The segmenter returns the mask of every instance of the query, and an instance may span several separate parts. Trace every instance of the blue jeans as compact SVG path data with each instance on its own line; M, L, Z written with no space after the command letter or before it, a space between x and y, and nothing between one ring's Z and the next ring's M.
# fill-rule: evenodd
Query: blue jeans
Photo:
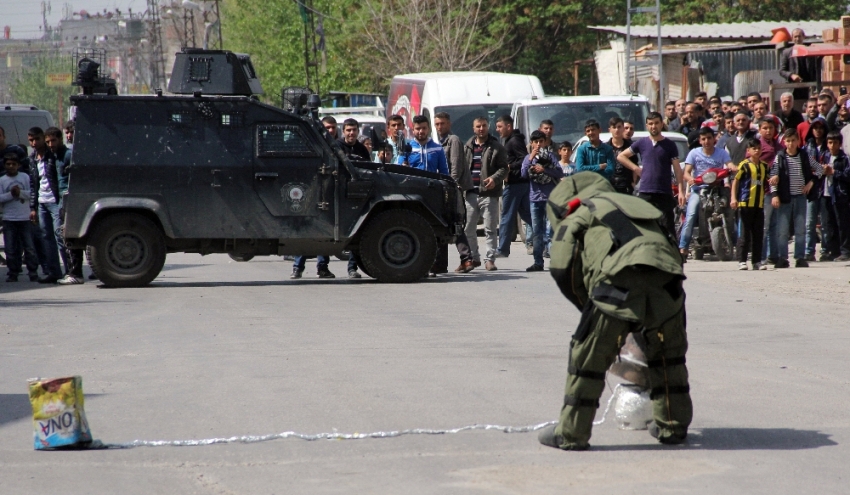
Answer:
M764 234L762 256L766 261L769 258L776 258L778 253L777 240L777 225L778 215L771 203L773 194L766 194L764 198ZM786 257L787 255L787 246L786 248Z
M65 262L65 267L69 266L66 257L64 242L61 229L61 220L59 214L59 205L55 203L39 203L38 213L46 259L42 261L43 267L46 263L47 271L45 276L53 278L61 278L63 274L60 264L60 246L62 250L62 258Z
M821 231L822 235L821 244L821 254L829 254L838 255L838 243L836 239L834 206L830 197L819 197L818 200L807 202L806 225L806 255L814 256L816 251L817 237L817 229L818 219L820 218Z
M37 257L31 233L33 225L29 220L23 221L3 221L3 234L6 257L6 261L8 269L8 275L17 277L22 271L22 265L21 261L22 255L20 248L23 247L24 254L24 258L28 272L30 276L37 275L38 264Z
M701 201L699 190L692 190L687 199L686 212L686 217L681 232L679 244L679 249L688 249L692 240L694 223L697 217Z
M347 267L347 272L349 273L353 271L357 271L358 268L359 258L354 252L351 252Z
M295 257L293 268L303 271L305 269L307 256L301 255ZM317 270L327 269L329 262L329 257L321 255L317 255Z
M543 255L544 250L548 248L548 241L553 236L548 225L546 213L546 201L535 201L530 203L533 237L533 254L534 264L540 266L544 266Z
M788 260L788 243L790 236L790 226L792 218L794 223L794 259L803 259L805 256L805 245L807 201L805 195L796 195L791 197L791 201L786 204L781 204L778 210L775 212L777 217L776 237L777 249L777 258L781 260Z
M499 229L499 244L498 251L503 255L508 256L510 253L510 246L512 241L516 234L517 224L515 219L518 212L521 219L527 223L531 223L529 194L530 183L519 183L514 184L505 185L502 193L501 214Z

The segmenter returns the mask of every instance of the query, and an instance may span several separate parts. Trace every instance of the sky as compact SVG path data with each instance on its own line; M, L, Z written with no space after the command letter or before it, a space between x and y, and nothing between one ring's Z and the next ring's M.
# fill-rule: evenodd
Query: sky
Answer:
M42 0L0 0L0 28L7 25L11 27L11 34L13 39L39 38L42 32L38 29L42 26ZM146 0L44 0L51 7L47 16L48 25L58 27L59 22L63 17L63 10L66 5L70 6L71 12L78 12L82 9L87 11L91 14L102 12L104 8L114 11L116 7L124 13L130 8L135 12L143 13L146 8Z

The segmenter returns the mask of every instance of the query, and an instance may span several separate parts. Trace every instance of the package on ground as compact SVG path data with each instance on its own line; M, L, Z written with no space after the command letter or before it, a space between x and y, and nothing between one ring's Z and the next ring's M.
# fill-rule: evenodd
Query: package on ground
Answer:
M34 439L34 446L36 450L50 449L59 447L82 446L92 441L91 435L84 411L84 397L82 385L82 378L78 376L60 378L44 379L37 378L29 380L29 397L33 413Z

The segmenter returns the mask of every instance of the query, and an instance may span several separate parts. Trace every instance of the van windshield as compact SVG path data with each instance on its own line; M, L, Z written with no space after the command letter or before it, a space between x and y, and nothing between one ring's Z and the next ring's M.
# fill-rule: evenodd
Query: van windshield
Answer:
M598 121L602 132L607 132L609 119L613 117L619 117L634 124L635 131L646 131L645 123L646 117L649 110L647 102L601 102L567 102L550 104L534 105L526 107L528 127L528 132L538 128L540 122L547 119L553 121L554 125L553 141L559 143L565 141L574 143L584 135L584 125L587 120L594 119Z
M482 104L450 106L437 107L434 109L435 113L445 112L450 115L452 124L452 133L456 134L464 143L473 136L473 122L477 117L482 116L488 119L489 123L490 134L497 137L496 128L496 119L504 115L510 115L513 104L508 103L506 104ZM439 139L435 136L435 140Z

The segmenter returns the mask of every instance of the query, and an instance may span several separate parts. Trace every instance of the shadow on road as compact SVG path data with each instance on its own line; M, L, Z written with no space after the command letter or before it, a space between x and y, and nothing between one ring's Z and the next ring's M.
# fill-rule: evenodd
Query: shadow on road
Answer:
M786 428L702 428L689 432L687 442L678 448L701 450L800 450L839 445L827 434L813 430L801 430ZM638 445L593 446L593 450L606 451L652 450L672 448L658 444Z
M0 394L0 427L8 423L28 418L32 418L32 409L29 400L28 394ZM105 394L87 394L84 395L86 400L97 397Z
M358 279L352 279L343 276L333 279L304 278L296 280L246 281L181 282L160 280L153 281L148 288L196 288L219 287L252 287L275 286L324 285L361 285L378 284L377 280L368 278ZM502 273L498 274L486 273L474 274L459 275L441 275L435 278L422 279L421 283L432 284L437 283L484 282L510 280L525 278L523 275Z

